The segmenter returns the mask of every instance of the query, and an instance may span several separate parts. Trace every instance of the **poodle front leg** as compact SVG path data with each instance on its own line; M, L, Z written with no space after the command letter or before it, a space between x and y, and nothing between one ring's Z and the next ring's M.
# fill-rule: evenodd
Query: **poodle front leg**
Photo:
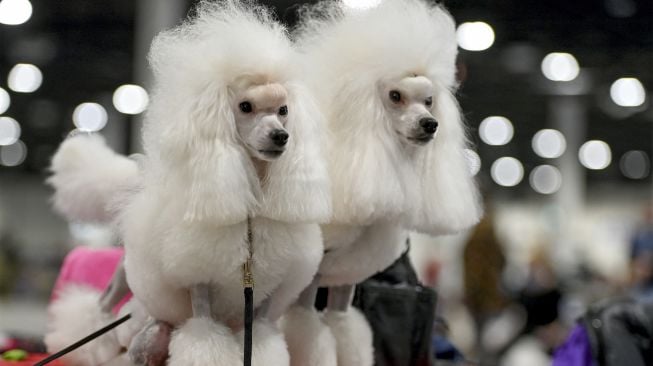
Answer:
M354 292L354 285L344 285L346 286L333 287L329 288L329 295L327 307L324 317L324 321L330 328L336 341L337 353L337 362L338 366L372 366L374 361L373 358L373 338L371 329L364 315L357 309L350 306Z
M205 318L210 319L212 318L211 311L211 299L210 288L208 284L197 284L199 285L192 286L190 290L191 304L192 305L193 317L198 318Z
M327 306L327 310L332 311L346 312L349 308L353 298L355 287L354 285L344 285L342 286L337 286L329 287Z
M212 298L215 296L215 292L209 284L198 284L190 288L190 293L193 317L189 319L178 329L173 333L170 348L168 366L236 366L243 364L243 359L241 347L232 332L230 328L213 320L211 313Z
M137 365L152 366L163 366L168 358L172 327L167 323L160 321L152 320L149 324L144 327L134 338L129 348L129 355L133 363ZM208 284L200 284L191 287L190 291L191 303L194 317L211 320L210 299L210 293Z
M300 295L296 303L286 313L282 319L281 325L287 343L291 366L337 366L336 351L336 342L329 328L322 320L314 305L319 286L320 276L316 275L312 282Z
M320 282L321 277L320 274L316 274L310 285L305 289L301 293L297 301L297 305L298 305L306 309L314 309Z
M127 282L125 269L124 266L124 254L113 274L112 279L107 289L103 293L100 299L100 306L103 312L110 313L115 306L127 295L130 290Z

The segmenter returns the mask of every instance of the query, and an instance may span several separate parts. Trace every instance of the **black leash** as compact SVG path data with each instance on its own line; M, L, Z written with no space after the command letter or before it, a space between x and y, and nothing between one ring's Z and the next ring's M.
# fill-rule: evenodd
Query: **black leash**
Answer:
M252 340L253 318L253 292L254 282L252 270L253 262L253 237L251 217L248 216L247 221L248 258L243 265L243 281L245 306L244 313L244 366L251 366L252 358Z
M95 332L89 335L69 346L61 350L34 364L34 366L40 366L45 365L57 359L62 357L67 354L97 338L108 332L131 318L131 314L128 314Z
M249 287L244 288L245 302L244 329L244 366L251 366L252 358L252 336L253 314L253 288Z

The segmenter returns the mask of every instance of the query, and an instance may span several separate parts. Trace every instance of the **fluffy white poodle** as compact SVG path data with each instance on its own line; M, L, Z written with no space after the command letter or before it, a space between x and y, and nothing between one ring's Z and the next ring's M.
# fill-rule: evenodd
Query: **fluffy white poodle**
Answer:
M425 0L384 0L377 7L363 10L348 9L340 2L324 1L305 11L297 33L297 43L303 53L306 77L326 115L330 138L327 152L329 172L332 181L333 215L329 223L322 226L326 252L319 269L318 279L303 293L301 303L308 306L293 308L285 321L286 334L302 333L301 342L289 342L292 365L336 365L332 361L316 356L332 343L337 344L337 366L364 366L372 364L371 332L363 317L348 308L354 285L390 265L404 252L409 229L435 235L454 233L474 225L481 215L478 193L464 156L466 140L457 102L454 98L457 48L454 21L444 8ZM315 286L330 286L328 309L322 320L328 324L334 337L329 337L319 325L318 314L311 309Z
M251 3L227 0L200 3L193 17L180 26L156 36L149 58L155 75L155 84L143 131L145 155L141 170L130 168L138 177L132 191L119 199L117 217L126 252L124 265L128 284L139 304L151 318L130 341L131 360L143 365L160 356L162 345L170 335L169 365L242 365L243 289L243 265L250 256L248 230L251 226L254 287L254 304L257 314L254 324L254 365L287 365L288 355L284 338L273 323L311 281L322 258L323 248L320 230L316 222L326 222L332 213L326 164L321 155L321 145L326 135L321 131L320 112L300 80L295 55L285 29L273 20L267 10ZM94 164L109 164L122 158L103 152L107 159ZM62 154L71 145L85 137L73 137L61 147ZM53 179L54 184L66 186L66 181ZM78 183L77 176L66 171Z

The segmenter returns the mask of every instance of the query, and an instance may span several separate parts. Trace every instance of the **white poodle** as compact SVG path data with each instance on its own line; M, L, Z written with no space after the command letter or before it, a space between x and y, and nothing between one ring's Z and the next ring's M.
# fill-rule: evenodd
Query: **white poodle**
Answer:
M435 235L454 233L474 225L481 215L478 193L464 156L466 140L457 102L454 97L457 47L454 21L444 8L425 0L384 0L376 7L359 11L346 8L341 2L322 2L305 11L297 33L297 43L304 56L305 75L326 115L330 138L327 152L333 199L333 216L328 224L322 226L326 251L315 282L302 294L301 305L290 310L285 320L285 334L303 334L295 338L298 342L289 341L292 366L336 365L329 357L317 356L335 342L338 366L372 366L372 335L364 317L349 308L354 285L390 265L404 252L409 229ZM317 285L329 287L328 309L322 319L312 308ZM321 320L329 325L333 338L320 324Z
M134 191L118 200L118 222L126 253L124 265L128 284L139 304L151 318L130 342L130 354L136 363L145 364L160 356L162 346L170 335L168 365L242 365L243 289L243 265L251 255L253 260L254 300L257 318L254 324L254 365L287 365L289 361L285 341L273 323L311 281L322 258L323 248L320 230L316 222L326 222L332 213L326 164L321 157L322 131L319 110L300 81L295 55L285 29L273 20L267 10L251 3L227 0L215 2L202 2L191 19L180 26L156 36L149 58L155 74L155 85L143 132L145 156ZM64 152L67 146L85 137L73 137L59 149Z

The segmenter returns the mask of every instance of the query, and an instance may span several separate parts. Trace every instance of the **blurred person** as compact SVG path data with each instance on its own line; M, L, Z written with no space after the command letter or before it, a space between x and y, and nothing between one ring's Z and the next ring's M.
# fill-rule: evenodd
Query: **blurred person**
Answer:
M501 280L506 261L502 246L497 239L494 226L494 219L488 205L488 210L485 216L473 231L464 248L463 258L464 290L464 302L474 319L477 337L477 346L480 357L486 357L480 338L481 331L489 319L497 316L505 308L508 303L507 299L501 288Z
M14 242L9 235L0 234L0 297L11 295L11 293L14 288L16 280L17 280L19 271L18 264L19 259L18 254L15 248Z
M646 208L642 227L637 228L631 240L631 287L625 296L616 297L603 300L591 305L585 314L579 319L566 340L556 351L553 366L644 366L653 365L653 204Z
M514 333L513 338L507 341L499 351L500 365L509 366L520 366L525 364L523 360L530 360L529 365L549 365L551 359L550 354L564 339L567 331L559 319L559 307L562 294L559 281L549 257L545 245L541 245L533 254L529 262L527 279L523 288L518 291L514 296L516 303L513 308L522 309L515 313L521 313L521 318L515 317L514 326L518 328Z
M518 296L518 300L525 310L527 317L524 333L529 333L542 330L538 329L553 324L558 318L558 308L562 294L559 288L558 280L548 256L544 249L538 249L534 254L529 264L529 272L527 281L525 286L520 292Z
M631 240L631 279L632 295L637 299L645 302L649 302L653 301L653 203L645 208L643 224L636 229Z

